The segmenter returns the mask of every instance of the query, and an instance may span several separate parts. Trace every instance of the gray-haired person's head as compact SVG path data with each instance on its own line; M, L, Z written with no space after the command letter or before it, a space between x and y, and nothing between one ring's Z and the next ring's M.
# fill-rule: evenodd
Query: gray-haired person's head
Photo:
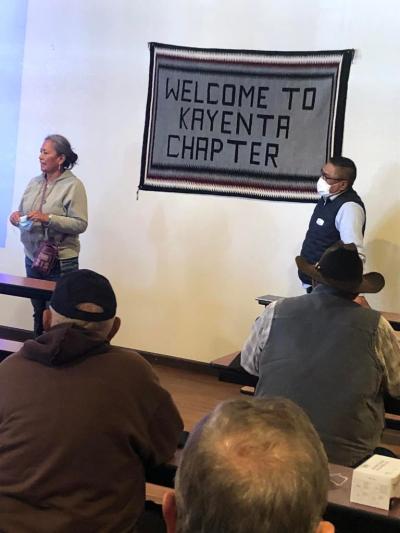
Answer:
M45 141L52 141L57 154L65 157L64 161L62 164L63 170L67 169L71 169L76 163L78 159L78 155L73 151L70 143L64 136L57 134L52 134L45 137Z
M195 429L184 450L182 460L176 476L176 533L310 533L318 530L333 531L333 525L320 521L326 506L329 478L327 457L317 433L303 410L289 400L280 398L258 398L228 401L221 404Z

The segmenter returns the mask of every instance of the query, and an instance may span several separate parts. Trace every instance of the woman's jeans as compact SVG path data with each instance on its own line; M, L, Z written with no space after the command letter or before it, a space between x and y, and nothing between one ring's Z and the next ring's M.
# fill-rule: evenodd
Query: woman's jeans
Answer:
M52 271L48 274L43 274L32 267L32 260L25 256L25 265L27 277L38 279L53 281L57 281L62 275L79 269L78 257L68 259L58 260ZM34 321L34 332L35 338L43 333L43 323L42 319L44 310L48 307L48 303L43 300L35 299L31 299L32 304L34 311L33 315Z

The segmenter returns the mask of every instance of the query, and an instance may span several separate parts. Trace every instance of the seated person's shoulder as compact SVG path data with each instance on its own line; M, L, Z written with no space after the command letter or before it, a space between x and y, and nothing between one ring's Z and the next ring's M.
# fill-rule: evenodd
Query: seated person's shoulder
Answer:
M108 355L107 374L118 380L121 384L126 383L130 387L130 383L135 383L135 388L136 392L147 390L159 391L159 394L163 394L166 392L160 384L159 378L155 369L144 357L134 350L126 348L118 348L112 347Z
M127 368L132 368L140 370L146 373L147 372L152 373L153 371L152 365L140 354L135 350L127 348L117 347L111 346L110 352L113 362L118 365L123 366Z

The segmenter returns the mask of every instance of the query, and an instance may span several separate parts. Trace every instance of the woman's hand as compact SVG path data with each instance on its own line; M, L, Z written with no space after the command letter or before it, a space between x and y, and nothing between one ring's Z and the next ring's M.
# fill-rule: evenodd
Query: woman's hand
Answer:
M11 224L15 226L18 226L20 221L20 212L18 211L12 212L9 218Z
M34 222L39 222L47 224L49 223L49 216L41 211L32 211L28 213L28 219L32 220Z

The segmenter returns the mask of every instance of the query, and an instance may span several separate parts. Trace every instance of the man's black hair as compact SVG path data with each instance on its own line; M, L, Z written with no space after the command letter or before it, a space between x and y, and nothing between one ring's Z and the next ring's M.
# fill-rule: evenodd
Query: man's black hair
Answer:
M345 169L346 177L350 182L352 185L356 178L357 173L357 169L355 163L349 158L341 156L333 156L327 161L337 167Z

